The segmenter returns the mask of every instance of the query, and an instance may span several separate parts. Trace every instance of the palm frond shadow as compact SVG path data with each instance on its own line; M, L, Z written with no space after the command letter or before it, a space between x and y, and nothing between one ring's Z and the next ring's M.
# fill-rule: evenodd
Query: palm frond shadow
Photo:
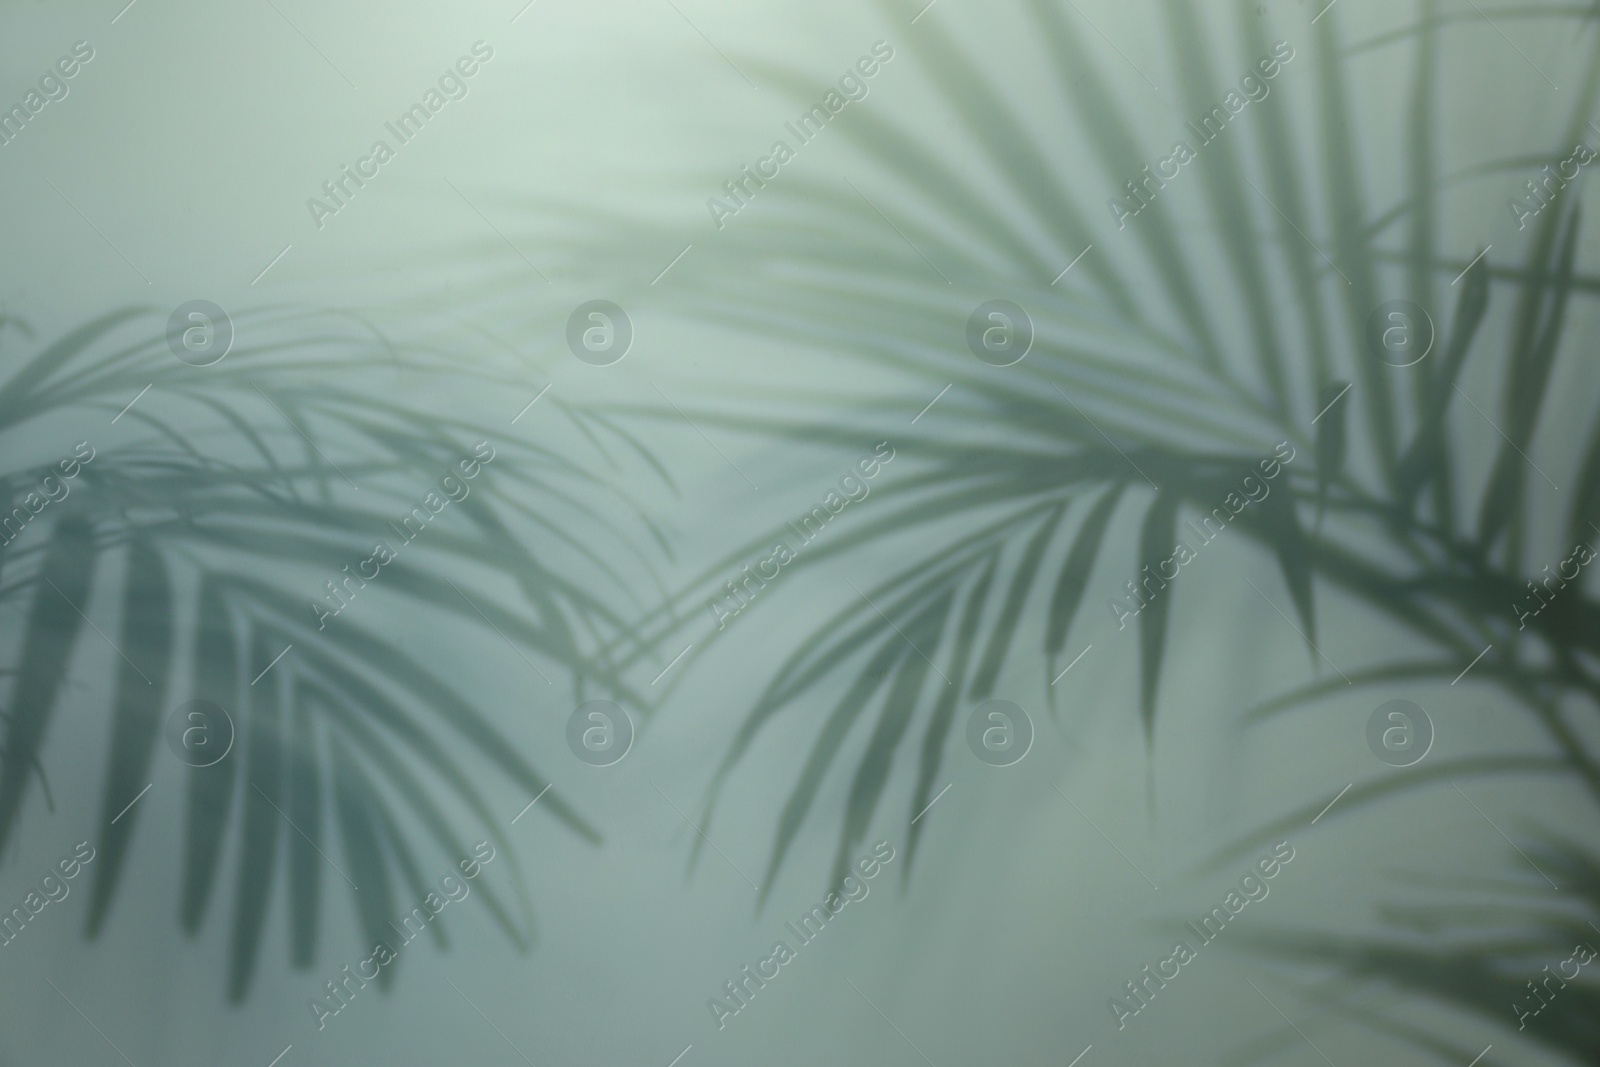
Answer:
M1519 866L1534 869L1527 881L1466 885L1437 878L1429 888L1441 896L1425 905L1384 909L1388 931L1382 939L1314 934L1293 930L1253 931L1240 942L1252 952L1296 964L1334 969L1339 977L1307 992L1305 998L1326 1017L1353 1011L1348 1001L1368 990L1397 987L1448 1004L1511 1029L1527 1041L1578 1062L1588 1062L1588 1051L1600 1046L1600 985L1582 969L1600 950L1600 932L1592 918L1600 913L1600 868L1591 849L1545 835ZM1375 1028L1393 1030L1438 1051L1442 1039L1419 1029L1404 1033L1410 1025L1392 1008L1362 1010L1363 1021ZM1295 1034L1288 1028L1238 1048L1231 1062L1255 1063L1279 1050ZM1572 896L1559 900L1543 881L1547 875ZM1574 974L1563 971L1562 960L1576 965ZM1452 1056L1462 1046L1450 1044Z
M1543 752L1466 757L1358 786L1341 811L1462 776L1531 773L1573 779L1600 804L1600 760L1573 719L1600 711L1600 602L1575 581L1534 616L1507 611L1534 588L1527 577L1557 542L1588 544L1600 530L1600 420L1590 420L1575 464L1540 426L1557 380L1593 390L1568 331L1572 301L1600 293L1600 277L1580 269L1580 197L1571 190L1533 221L1522 263L1443 251L1444 187L1473 175L1505 175L1526 152L1446 170L1441 158L1440 34L1478 18L1420 0L1413 25L1349 44L1335 8L1295 34L1296 64L1239 126L1209 144L1189 181L1214 230L1179 223L1166 193L1154 197L1113 241L1079 206L1098 189L1119 187L1149 161L1093 38L1058 0L1029 0L1028 25L1085 149L1069 168L1052 149L1060 131L1040 128L971 51L929 17L901 53L919 67L948 120L935 139L873 108L856 108L833 125L861 165L854 182L798 167L763 195L744 234L674 269L674 292L703 320L734 331L839 351L914 384L895 397L824 388L766 396L716 385L718 401L689 407L697 422L761 438L858 447L888 427L915 469L878 490L879 510L796 564L805 568L884 544L903 549L904 565L827 620L779 668L731 743L712 785L706 811L763 729L834 681L843 694L827 713L779 817L767 884L772 884L831 769L855 758L837 854L842 864L892 792L904 802L909 872L958 706L990 696L1017 641L1038 631L1051 672L1070 650L1108 533L1120 515L1140 516L1136 580L1172 553L1174 522L1207 512L1276 440L1315 462L1287 464L1265 505L1234 525L1276 561L1314 668L1318 602L1333 592L1410 631L1431 653L1319 680L1261 706L1247 723L1305 706L1347 685L1454 679L1466 665L1527 712L1547 740ZM1449 961L1310 937L1293 944L1298 956L1369 973L1475 1012L1489 1012L1485 991L1462 976L1501 974L1495 945L1462 946ZM1227 59L1193 0L1160 0L1172 43L1171 77L1187 108L1211 107L1226 72L1272 50L1257 4L1235 0ZM1358 133L1354 63L1380 55L1407 64L1397 188L1374 189L1365 167L1373 142ZM998 369L969 360L960 341L970 308L999 292L1027 308L1036 335L1024 362ZM1385 367L1367 348L1368 316L1394 295L1421 305L1440 326L1440 345L1416 368ZM684 233L566 204L563 218L588 221L572 252L625 266L646 250L683 248ZM1592 4L1504 12L1553 20L1588 42L1551 160L1584 135L1600 71ZM1170 592L1140 614L1140 713L1149 736L1160 710ZM684 625L679 607L704 600L726 568L771 542L753 538L640 624L641 649ZM1529 520L1529 486L1561 460L1560 523L1554 538ZM803 105L818 92L811 76L745 56L740 66ZM1575 1062L1594 1062L1595 1033L1578 1025L1548 1039ZM919 769L908 791L889 789L894 754L915 743ZM1488 419L1502 432L1482 469L1461 459ZM1497 383L1500 409L1486 413L1467 392L1467 372ZM946 382L936 430L905 419ZM673 416L638 404L616 410L639 420ZM887 21L904 25L902 5L880 0ZM1434 1035L1389 1031L1442 1051ZM938 666L934 680L901 633Z
M348 882L365 944L392 939L391 923L430 892L425 867L472 857L472 841L493 841L508 873L476 888L511 943L525 950L534 936L530 891L500 813L489 806L482 764L532 798L551 784L440 661L418 653L371 614L342 613L374 576L350 578L350 567L380 540L404 549L411 534L393 524L417 507L441 512L440 474L482 453L478 427L430 406L426 388L387 400L373 382L391 371L417 381L460 380L457 354L394 342L343 317L268 310L240 318L240 334L262 338L201 369L172 360L146 308L103 314L20 360L0 381L0 432L81 436L85 413L125 421L113 430L88 431L87 458L69 479L52 463L13 465L0 474L6 544L0 547L0 602L22 621L0 634L4 654L14 665L0 728L0 852L14 838L86 629L93 625L117 651L86 933L92 939L106 928L139 836L142 790L176 772L155 764L164 722L181 701L206 700L226 711L237 734L225 759L186 770L187 811L178 908L181 928L197 935L234 867L228 998L242 1001L256 972L275 894L287 893L287 934L292 964L312 967L327 924L325 882ZM448 485L450 518L382 566L379 596L397 598L410 613L537 657L581 693L590 688L642 705L605 652L632 630L622 613L542 551L560 547L626 588L613 562L630 554L649 567L596 501L607 479L545 449L507 436L488 446L496 461ZM590 843L599 832L554 790L541 800L541 811ZM470 376L527 390L516 369L484 364ZM469 576L497 578L494 591L468 595ZM118 626L90 621L111 600ZM122 406L147 386L160 402ZM604 426L585 431L630 443Z

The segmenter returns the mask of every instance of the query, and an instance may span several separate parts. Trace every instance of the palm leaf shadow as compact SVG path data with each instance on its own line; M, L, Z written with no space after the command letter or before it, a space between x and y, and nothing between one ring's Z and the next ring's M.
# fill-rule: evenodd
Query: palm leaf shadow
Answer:
M1108 531L1123 514L1140 516L1139 567L1167 556L1175 521L1210 509L1273 440L1314 457L1314 471L1294 464L1239 530L1275 558L1314 666L1318 601L1334 592L1411 631L1434 655L1367 667L1296 689L1246 717L1255 722L1347 687L1410 679L1451 680L1490 643L1475 671L1530 714L1554 753L1475 757L1357 790L1344 810L1463 774L1538 773L1572 777L1600 802L1597 758L1556 707L1561 698L1600 706L1600 602L1571 587L1517 631L1504 606L1527 596L1524 576L1550 548L1529 543L1526 489L1549 442L1536 434L1559 370L1577 357L1567 339L1570 301L1600 293L1600 279L1579 269L1581 213L1575 192L1538 216L1522 264L1441 254L1443 191L1455 182L1527 166L1522 156L1446 171L1435 143L1446 101L1437 90L1439 32L1467 18L1423 0L1416 25L1350 46L1331 10L1294 47L1303 57L1252 110L1252 125L1207 144L1196 191L1218 234L1179 228L1161 195L1150 200L1114 253L1077 207L1083 178L1041 149L1058 134L1036 128L973 54L929 18L910 49L967 150L986 164L993 189L952 163L950 133L929 139L875 110L857 108L834 125L885 193L797 169L760 200L761 232L729 251L726 271L709 255L680 267L675 282L704 320L735 331L835 348L941 393L938 430L905 425L905 400L822 389L781 399L742 394L691 409L694 419L761 438L853 447L894 424L894 443L921 465L878 493L879 511L799 563L808 568L882 544L902 547L908 561L864 591L883 616L852 599L783 662L736 735L713 781L706 812L763 729L831 682L841 689L780 815L767 885L788 854L826 776L862 726L836 853L841 863L889 795L894 751L921 736L919 772L903 797L911 857L959 701L987 696L1029 619L1040 618L1049 670L1071 645ZM1093 167L1114 186L1148 162L1082 23L1054 0L1033 0L1027 14ZM1310 936L1279 946L1488 1014L1482 983L1505 966L1498 946L1481 940L1439 956ZM1357 136L1350 72L1357 55L1414 47L1398 203L1385 207L1362 174L1371 143ZM1449 325L1438 353L1407 377L1363 351L1369 313L1396 287ZM998 289L1029 309L1036 337L1026 362L1002 369L978 367L959 352L963 315ZM1224 67L1192 0L1164 0L1178 89L1189 107L1210 107ZM1600 525L1600 419L1591 419L1577 478L1560 495L1569 539L1588 542ZM1154 735L1173 597L1140 612L1140 718ZM1470 362L1479 380L1496 373L1505 404L1491 420L1505 431L1486 470L1462 468L1455 442L1483 428L1464 378ZM765 544L759 537L720 560L644 623L642 646L683 625L677 609L705 597L724 570ZM682 235L568 205L592 223L586 254L627 226L617 259L639 247L682 247ZM818 93L811 76L746 57L741 65L802 104ZM1559 146L1583 135L1600 61L1590 49ZM1232 3L1239 56L1271 48L1255 3ZM1593 1062L1596 1035L1578 1026L1551 1039L1573 1062ZM1488 356L1487 313L1509 299L1506 354ZM1575 21L1577 32L1593 33L1592 7L1500 13ZM914 665L898 630L912 630L941 677ZM636 420L670 417L645 405L617 406ZM1056 286L1090 244L1102 246ZM1431 1034L1401 1035L1439 1050ZM879 7L897 25L899 4Z
M0 601L21 608L21 624L0 634L0 646L16 665L0 729L0 851L14 836L86 627L108 597L119 609L109 738L86 925L88 938L104 933L135 853L144 789L166 777L156 763L164 721L177 699L206 700L226 711L236 732L226 759L186 769L187 813L177 915L188 935L200 933L233 856L228 998L247 996L279 885L286 887L291 963L314 966L328 898L322 887L347 882L366 942L389 937L398 902L427 894L416 843L453 866L479 837L494 842L508 873L477 889L510 943L526 950L534 935L529 887L479 772L462 761L483 762L521 793L540 795L551 783L441 667L357 616L328 622L308 606L306 573L345 580L350 561L422 495L416 486L471 454L476 427L420 404L382 399L368 385L376 369L440 377L462 373L452 355L291 311L241 317L256 340L202 371L170 359L144 308L103 314L22 360L0 382L0 430L50 431L66 412L116 411L145 386L163 399L120 414L148 432L96 450L68 477L66 465L15 465L0 475L6 527L0 552ZM569 572L556 572L528 546L560 543L562 521L583 520L590 536L566 543L621 583L597 538L633 553L593 498L605 480L539 446L497 441L507 455L457 503L451 521L383 569L384 594L496 642L501 637L567 674L573 684L640 701L604 658L604 647L632 631L624 616ZM442 575L445 567L502 576L513 596L467 595ZM586 841L598 842L598 831L554 791L540 809ZM475 377L525 388L515 371L481 366Z

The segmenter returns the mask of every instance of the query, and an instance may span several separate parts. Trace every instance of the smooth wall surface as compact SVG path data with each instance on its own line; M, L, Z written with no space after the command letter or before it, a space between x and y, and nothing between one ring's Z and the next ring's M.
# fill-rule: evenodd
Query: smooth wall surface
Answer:
M0 261L0 524L0 1064L716 1064L1589 1063L1600 1049L1593 945L1600 944L1600 608L1589 563L1600 540L1599 384L1586 342L1599 290L1586 217L1600 39L1588 6L1062 0L741 6L712 0L363 5L10 3L0 10L0 180L8 254Z

